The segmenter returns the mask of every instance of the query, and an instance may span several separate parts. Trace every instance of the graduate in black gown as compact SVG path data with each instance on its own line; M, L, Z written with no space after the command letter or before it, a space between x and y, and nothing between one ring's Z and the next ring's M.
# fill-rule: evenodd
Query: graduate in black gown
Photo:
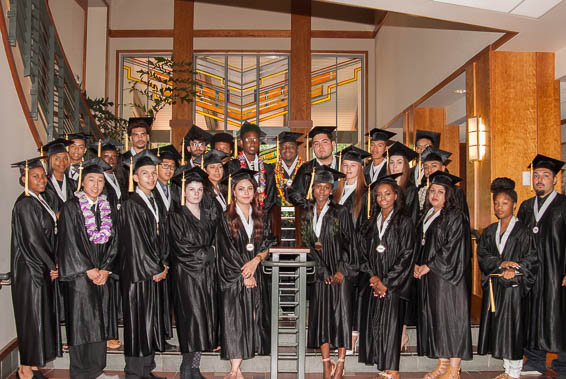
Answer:
M122 154L121 158L123 163L129 162L131 158L136 157L134 156L148 148L150 133L154 119L150 117L133 117L128 119L127 133L128 137L126 147L126 152Z
M315 170L311 188L308 192L309 206L302 214L301 227L303 242L311 251L310 257L316 262L316 276L312 288L309 310L307 345L310 348L320 348L323 362L324 377L342 378L344 370L344 361L347 349L351 348L351 341L353 321L353 281L357 278L358 266L357 251L355 247L355 234L351 216L346 207L329 200L334 182L345 175L326 166L319 166ZM330 360L330 348L338 348L338 361L336 367Z
M62 208L58 224L57 253L62 291L65 300L67 340L70 356L70 375L74 378L97 378L101 376L106 365L106 340L118 338L115 282L111 275L115 267L118 251L117 224L117 212L102 193L105 184L104 173L111 167L100 158L95 158L83 163L82 175L79 179L81 189L74 198L65 203Z
M556 192L554 188L558 180L564 162L538 154L531 163L532 173L532 183L536 196L524 201L521 205L517 216L535 235L539 266L535 283L529 297L530 319L528 342L528 347L525 351L526 358L525 371L537 371L544 374L546 370L546 352L553 352L558 353L558 357L552 363L552 367L560 375L566 375L566 218L566 196Z
M262 264L267 257L269 248L277 244L277 239L271 233L270 217L264 217L259 202L259 195L254 177L256 173L245 168L228 175L229 195L226 219L218 229L216 244L218 275L220 290L220 315L221 329L220 344L222 348L220 356L224 359L230 359L231 370L227 378L242 377L240 366L243 359L249 359L257 355L270 355L270 299L267 279L262 270Z
M70 165L69 169L67 173L69 178L73 179L76 182L78 182L79 174L79 169L82 162L87 151L87 144L90 134L79 132L65 135L65 138L73 143L69 145L68 149L70 161Z
M411 170L410 178L410 182L418 188L422 183L424 176L424 170L422 162L421 156L426 149L430 146L439 150L441 134L436 132L421 130L417 129L415 139L415 148L414 150L417 154L418 158L417 163Z
M409 288L409 278L413 273L415 242L414 224L406 213L402 190L395 180L400 173L380 178L375 182L377 207L373 207L370 219L365 221L357 235L360 252L360 270L368 275L369 279L364 285L370 288L373 295L369 299L367 322L360 326L360 346L359 361L369 364L376 364L378 370L383 372L377 378L398 379L401 348L401 337L404 319L403 315Z
M298 170L291 186L287 188L287 200L295 206L306 207L307 205L306 197L308 192L312 170L320 166L325 165L335 170L338 170L338 158L333 153L336 143L334 136L335 127L327 126L317 126L310 130L306 137L308 146L309 139L312 140L311 147L314 153L314 158L302 164ZM332 188L335 189L337 183L335 183ZM307 156L311 152L307 151Z
M482 282L483 294L478 349L479 354L492 354L494 358L503 359L505 372L497 377L501 379L516 379L520 377L523 364L523 350L527 344L528 312L528 295L535 281L538 262L534 237L530 230L513 215L517 204L517 195L514 181L508 178L496 178L491 185L491 189L495 214L499 221L488 226L483 232L479 240L477 251L478 260L482 274Z
M271 209L276 202L276 190L274 172L274 165L265 163L259 155L260 142L264 134L257 125L246 122L241 126L239 135L242 145L242 151L240 151L236 158L226 163L226 169L227 173L233 173L242 167L257 172L255 179L258 185L259 195L259 200L264 215L268 215Z
M166 218L168 213L174 208L180 206L180 188L171 182L171 180L179 164L179 160L182 158L181 155L173 145L168 145L149 150L161 160L157 168L158 181L152 192L157 201L159 208L162 213L162 217Z
M371 155L371 162L370 160L364 169L365 180L368 185L375 182L380 178L387 175L387 147L389 140L397 134L383 129L375 128L369 132L370 143L369 148L369 152Z
M459 207L454 192L454 185L461 179L445 172L438 171L430 175L430 186L428 190L424 216L418 228L417 244L418 248L414 275L418 280L418 306L417 343L418 355L438 359L437 367L423 378L434 379L440 377L447 379L459 379L461 359L472 360L472 349L470 323L471 250L469 221Z
M204 130L193 124L182 140L182 146L185 150L185 154L187 154L189 158L186 163L191 167L200 167L203 162L203 155L207 150L208 145L212 139L212 135L208 131Z
M70 165L70 160L67 148L72 142L62 138L58 138L45 145L40 150L48 153L48 181L45 193L45 197L49 205L58 215L63 204L67 201L73 198L77 183L66 175Z
M11 257L10 268L12 276L12 298L18 343L20 362L18 372L19 378L43 377L38 369L54 359L60 352L60 342L58 330L58 322L55 280L58 276L55 260L56 216L43 196L48 181L40 157L12 164L12 167L20 168L20 184L25 185L25 191L18 197L12 211L11 230Z
M183 359L180 369L181 379L204 378L200 372L200 355L202 351L210 351L218 347L217 325L218 313L216 297L217 287L215 256L215 242L217 229L223 216L219 207L203 207L204 184L207 174L198 167L185 166L180 168L175 175L186 183L182 184L184 201L170 212L168 220L168 234L170 250L170 267L171 295L176 317L177 334Z
M233 154L234 139L232 135L228 133L222 132L218 132L213 135L210 142L211 148L213 150L221 151L226 154L225 158L224 158L222 163L226 163Z
M227 209L227 190L226 185L222 184L221 182L224 175L224 167L222 162L227 156L225 153L217 150L211 150L204 154L204 169L208 176L209 185L205 185L205 190L218 204L224 213Z
M121 201L124 200L127 194L127 177L124 177L124 171L121 165L121 159L117 149L123 145L115 139L108 137L92 143L88 146L92 151L96 152L98 157L102 158L110 167L104 174L105 184L103 192L113 209L119 210L121 205Z
M165 340L170 333L167 283L164 281L168 272L168 242L166 238L166 222L160 215L156 201L152 194L157 181L156 165L161 161L147 149L136 155L130 168L132 179L137 185L135 191L122 203L119 232L120 241L119 246L120 267L119 271L124 323L124 349L126 365L124 370L127 378L139 378L151 376L152 370L156 367L154 357L156 351L163 351L165 347Z

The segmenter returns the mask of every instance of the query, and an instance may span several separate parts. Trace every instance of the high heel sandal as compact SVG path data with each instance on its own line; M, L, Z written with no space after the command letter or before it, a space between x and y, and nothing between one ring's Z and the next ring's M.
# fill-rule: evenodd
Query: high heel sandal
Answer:
M345 372L344 365L345 359L343 358L338 358L337 362L333 369L331 373L331 377L334 378L334 375L337 374L338 370L338 366L341 362L342 363L342 367L341 376L343 377Z
M377 376L372 379L400 379L400 374L399 372L393 373L385 371L380 371Z
M233 379L237 378L237 373L235 372L230 371L225 377L224 375L224 379Z
M459 367L455 367L449 366L445 373L438 378L441 379L460 379L460 369Z
M329 359L331 358L324 358L322 359L323 365L323 378L324 376L324 363L326 362L330 362L330 376L331 378L334 374L335 368L336 366L334 362Z
M406 332L402 334L401 346L400 350L405 352L408 351L409 336Z
M439 360L435 369L424 376L423 379L437 379L444 375L447 371L449 367L449 361L443 361Z

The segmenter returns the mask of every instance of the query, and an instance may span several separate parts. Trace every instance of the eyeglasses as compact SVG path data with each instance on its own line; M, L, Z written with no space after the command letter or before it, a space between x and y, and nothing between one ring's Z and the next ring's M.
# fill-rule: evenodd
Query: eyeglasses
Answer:
M202 147L206 146L206 143L202 142L191 142L190 145L192 147Z
M174 164L162 163L161 162L160 167L161 167L166 170L170 170L169 169L173 170L175 169L175 165Z
M243 139L244 141L249 143L252 142L258 142L259 140L258 138L252 137L247 137Z

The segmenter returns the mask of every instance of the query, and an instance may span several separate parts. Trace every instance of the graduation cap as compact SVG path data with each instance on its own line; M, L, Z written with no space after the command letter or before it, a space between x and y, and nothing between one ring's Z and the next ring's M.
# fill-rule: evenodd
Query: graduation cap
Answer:
M144 128L149 135L154 119L150 117L131 117L133 118L129 118L128 122L127 131L128 136L132 135L131 134L131 130L135 128Z
M418 154L407 146L399 142L396 142L388 148L388 153L390 157L393 156L402 156L406 158L409 162L418 157Z
M175 173L172 179L174 182L181 185L181 205L184 206L185 204L185 188L187 183L194 182L204 183L208 179L208 174L199 167L198 166L192 167L188 163L178 168Z
M417 130L416 132L416 136L415 143L424 138L430 140L433 146L438 149L440 144L440 138L441 134L436 132L429 131L423 130Z
M20 168L20 175L24 176L24 180L25 196L29 196L29 169L38 168L40 167L44 169L42 161L46 157L42 156L32 158L10 164L12 168Z
M163 160L163 159L167 159L175 161L176 163L181 159L181 155L176 148L172 145L167 145L161 147L155 148L150 150L155 156Z
M130 161L126 160L122 163L128 167L129 167L129 185L128 192L134 192L133 177L134 173L140 168L146 166L154 166L160 164L161 160L149 150L143 150L142 152L138 153L133 157L130 156Z
M540 168L545 168L551 170L555 175L559 173L563 166L564 166L565 162L546 156L539 154L537 154L531 163L528 167L534 170Z
M444 171L436 171L429 176L430 184L438 184L440 185L454 187L454 185L463 180L461 178Z
M347 160L362 163L365 158L371 157L371 154L355 146L351 145L340 151L338 155L341 161Z
M83 179L86 175L94 173L99 174L104 174L104 172L110 170L112 167L108 164L100 157L97 157L80 163L79 170L79 178L77 186L77 190L76 192L80 191Z
M370 185L370 186L372 190L382 184L397 184L396 180L394 180L398 177L402 176L402 173L395 173L397 174L392 174L384 176L378 179Z
M217 142L221 142L226 143L231 145L234 143L234 139L232 135L228 133L222 132L218 133L215 133L212 137L210 143L212 148L214 148L214 146Z
M220 182L228 184L228 196L227 203L231 205L232 191L232 182L234 185L243 180L250 180L255 186L257 183L254 176L259 172L244 168L240 168L233 173L228 173Z
M102 152L111 150L113 151L117 151L117 148L123 146L122 143L119 142L112 138L108 137L107 137L103 139L100 139L96 142L90 143L88 146L90 149L99 151L98 152L98 156L100 157Z
M87 133L79 132L80 133L76 133L68 134L66 135L66 139L70 140L72 140L70 141L79 139L85 141L85 144L90 136L91 138L91 135Z
M308 138L313 138L317 135L322 133L327 135L330 139L333 139L333 133L336 129L336 127L334 126L317 126L310 130L308 134Z
M282 131L278 136L280 145L281 144L288 142L292 142L297 144L298 145L302 143L302 142L297 141L297 139L304 135L301 133L292 132L286 131Z
M423 162L438 161L445 165L447 161L448 161L448 159L452 154L452 153L438 149L435 148L431 146L430 146L425 149L426 150L422 153L421 158Z
M368 136L370 136L371 141L387 141L397 134L397 133L392 132L382 129L376 128L374 128L364 135Z
M38 149L41 153L47 152L47 153L49 157L55 154L61 153L63 152L67 152L67 146L68 146L74 143L73 142L69 140L67 140L63 138L58 138L44 145Z
M189 145L190 141L196 140L203 141L208 144L211 140L213 136L208 132L193 124L191 128L189 130L184 137L185 145Z
M204 168L210 164L222 163L222 160L228 156L228 155L223 152L216 150L213 149L204 154Z
M306 175L310 175L310 182L309 187L306 198L308 200L312 200L312 188L315 183L325 183L333 185L337 180L346 176L346 175L337 170L335 170L325 165L320 166L313 166L312 172Z

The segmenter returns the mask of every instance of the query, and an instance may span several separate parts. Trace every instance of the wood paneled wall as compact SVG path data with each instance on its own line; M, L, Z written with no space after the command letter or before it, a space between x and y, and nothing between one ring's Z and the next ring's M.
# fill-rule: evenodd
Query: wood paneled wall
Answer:
M311 120L311 4L310 0L292 0L291 5L291 37L290 86L293 90L293 96L290 97L290 120Z

